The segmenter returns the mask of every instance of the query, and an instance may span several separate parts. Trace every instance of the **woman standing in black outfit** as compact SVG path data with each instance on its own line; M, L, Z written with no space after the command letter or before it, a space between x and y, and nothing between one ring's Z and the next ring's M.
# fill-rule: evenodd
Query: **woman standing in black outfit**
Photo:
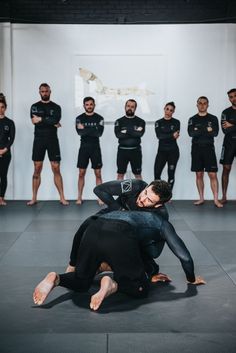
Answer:
M180 129L180 121L172 117L175 110L175 106L174 102L170 102L165 105L164 110L164 118L160 119L155 122L155 129L156 135L159 140L159 144L154 167L154 176L155 180L161 179L161 174L164 168L166 163L168 164L168 182L173 190L174 183L175 179L175 172L177 164L179 157L179 149L176 141L178 140Z
M5 206L6 204L4 198L7 186L7 175L9 166L11 159L11 153L10 148L14 141L15 135L15 125L13 121L5 116L5 112L7 107L7 103L6 102L5 97L1 92L0 97L0 206Z

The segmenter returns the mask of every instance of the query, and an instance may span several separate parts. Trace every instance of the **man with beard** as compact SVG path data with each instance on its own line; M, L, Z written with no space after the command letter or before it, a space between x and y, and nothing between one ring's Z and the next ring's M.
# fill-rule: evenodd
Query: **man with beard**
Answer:
M81 136L81 143L79 151L78 158L77 167L79 168L78 189L78 198L76 202L78 205L82 204L82 196L85 180L85 176L89 161L91 159L91 166L94 170L96 181L96 186L102 183L101 171L102 165L102 159L99 138L103 134L104 126L104 118L95 112L94 113L95 106L95 102L94 98L90 97L85 97L83 100L83 104L85 111L84 113L76 117L76 129L77 133ZM97 201L101 204L100 200Z
M168 220L169 216L164 203L170 199L172 194L169 184L165 181L159 180L152 181L149 185L142 180L132 179L120 181L118 180L104 183L95 187L94 192L98 197L103 202L107 205L107 208L102 209L95 215L88 218L81 224L74 237L70 257L70 261L65 272L74 272L77 260L77 255L81 240L88 227L97 217L115 210L130 211L134 210L146 212L153 212L161 216L163 219ZM161 280L168 281L170 280L168 276L159 272L159 267L153 258L157 257L160 247L153 241L148 240L143 247L142 255L145 266L145 270L152 282L155 282ZM104 270L104 266L102 265L100 270ZM160 201L160 193L162 196L162 201Z
M127 212L119 211L112 211L94 219L90 224L81 240L78 252L75 272L60 274L51 271L36 287L33 294L34 303L39 305L43 304L48 295L55 286L60 286L79 292L83 292L88 291L92 283L98 267L102 262L106 262L111 268L113 272L113 280L106 275L102 278L99 291L91 297L90 306L91 310L98 310L104 299L110 295L118 291L136 298L143 298L148 295L149 287L149 280L144 265L140 249L147 240L154 241L158 243L159 252L158 257L166 243L175 256L179 259L186 276L187 282L195 285L206 284L203 278L199 276L195 277L193 260L190 253L182 240L177 234L173 226L159 215L152 212L147 212L131 211ZM158 200L162 201L162 195L160 195Z
M236 157L236 87L227 92L230 101L232 106L226 109L222 113L221 120L222 130L225 135L223 144L220 162L223 166L222 181L222 198L221 202L226 204L227 200L227 191L229 179L229 176L234 158Z
M142 179L141 173L142 169L142 161L141 138L145 131L145 121L135 115L135 113L137 106L137 102L133 99L129 99L125 105L125 116L122 117L115 122L115 134L119 141L117 157L117 179L122 181L127 170L128 163L130 162L132 171L136 179Z
M54 177L54 182L60 197L60 202L63 206L69 204L64 197L63 182L60 170L60 160L61 160L59 143L57 135L57 129L61 126L60 122L61 116L61 107L50 100L51 91L50 86L46 83L42 83L39 87L39 93L41 97L40 101L32 105L30 113L32 122L35 126L32 159L34 163L34 171L32 184L33 194L31 201L26 204L30 206L37 204L37 195L41 180L41 172L43 167L43 163L46 151L47 151Z

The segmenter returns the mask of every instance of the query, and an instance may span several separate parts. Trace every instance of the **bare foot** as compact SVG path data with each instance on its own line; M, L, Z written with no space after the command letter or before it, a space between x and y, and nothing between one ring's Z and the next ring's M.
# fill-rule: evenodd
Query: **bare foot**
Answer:
M214 203L217 208L222 208L223 206L223 205L220 201L216 200L214 200Z
M78 198L76 201L77 206L78 205L82 205L83 201L81 198Z
M6 206L7 205L6 201L2 198L0 198L0 206Z
M194 201L194 205L199 206L204 204L204 200L200 200L202 199L199 200L195 202Z
M65 273L74 272L75 272L75 266L68 265L65 271Z
M116 282L112 280L109 276L105 276L101 279L100 290L91 297L90 308L95 311L98 310L104 299L110 295L115 293L117 290L118 286Z
M227 203L227 199L226 198L222 198L220 201L221 204L223 204Z
M158 273L158 274L153 275L151 279L152 284L153 283L160 282L170 282L173 280L167 275L162 273Z
M43 303L49 294L55 286L55 282L57 278L57 274L54 272L50 272L37 286L34 291L33 296L33 300L35 304L39 305L43 304Z
M98 202L99 206L103 206L104 204L104 202L102 200L98 199L97 202Z
M60 203L65 206L69 205L69 202L68 201L64 199L60 199Z
M29 206L32 206L36 204L37 204L37 200L35 199L30 200L32 201L27 202L28 207Z

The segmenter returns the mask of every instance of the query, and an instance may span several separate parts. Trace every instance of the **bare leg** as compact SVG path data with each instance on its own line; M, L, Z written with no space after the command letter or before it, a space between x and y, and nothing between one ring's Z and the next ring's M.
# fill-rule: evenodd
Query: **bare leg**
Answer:
M196 183L200 198L198 201L194 202L194 205L199 206L197 205L202 205L204 202L204 182L203 178L204 176L204 172L202 171L200 172L196 172Z
M31 201L27 202L27 205L31 206L36 204L37 202L37 195L39 187L41 183L41 173L43 166L43 162L41 161L35 161L34 164L34 172L32 182L32 187L33 193Z
M65 273L74 272L75 272L75 266L68 265L65 271Z
M56 285L56 282L58 278L56 273L54 272L50 272L37 286L34 291L33 296L33 300L35 304L40 305L44 302L49 294Z
M142 178L141 174L139 175L134 175L135 177L135 179L142 180Z
M79 171L78 186L78 198L76 202L77 205L81 205L83 201L82 198L83 191L85 182L85 179L86 169L81 169L80 167Z
M63 182L62 177L60 171L60 164L57 162L51 162L51 166L54 176L54 182L57 189L59 193L60 199L61 204L66 205L70 204L69 203L65 198L64 195L63 186Z
M217 174L214 172L209 172L208 174L210 179L210 183L214 198L214 203L216 207L221 208L224 206L219 202L218 197L218 190L219 186L218 183Z
M221 203L223 203L223 204L227 202L227 191L229 179L229 175L231 170L231 165L223 165L222 180L222 196Z
M124 174L117 174L117 180L124 180Z
M95 311L98 310L104 299L114 293L117 292L118 287L117 283L108 276L104 276L101 280L100 286L100 290L91 297L90 308Z
M101 170L102 169L96 169L94 170L96 181L96 185L100 185L102 183ZM102 200L98 199L98 204L101 206L105 204L103 203Z

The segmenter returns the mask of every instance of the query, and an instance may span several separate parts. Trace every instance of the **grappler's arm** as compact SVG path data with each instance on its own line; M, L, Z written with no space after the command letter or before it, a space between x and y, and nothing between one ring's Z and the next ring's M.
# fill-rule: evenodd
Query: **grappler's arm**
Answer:
M148 184L141 180L134 180L128 179L130 180L121 180L123 181L116 180L108 182L98 185L94 188L94 192L98 198L104 202L110 209L117 210L121 208L120 202L113 197L115 196L119 196L117 197L127 194L135 194L140 191L141 192L147 185Z
M174 227L168 222L164 220L163 220L160 233L163 239L164 239L171 250L179 259L181 263L183 269L186 275L187 281L188 283L195 284L205 284L205 281L200 277L195 277L193 260L189 252L181 238L179 237L175 231Z

